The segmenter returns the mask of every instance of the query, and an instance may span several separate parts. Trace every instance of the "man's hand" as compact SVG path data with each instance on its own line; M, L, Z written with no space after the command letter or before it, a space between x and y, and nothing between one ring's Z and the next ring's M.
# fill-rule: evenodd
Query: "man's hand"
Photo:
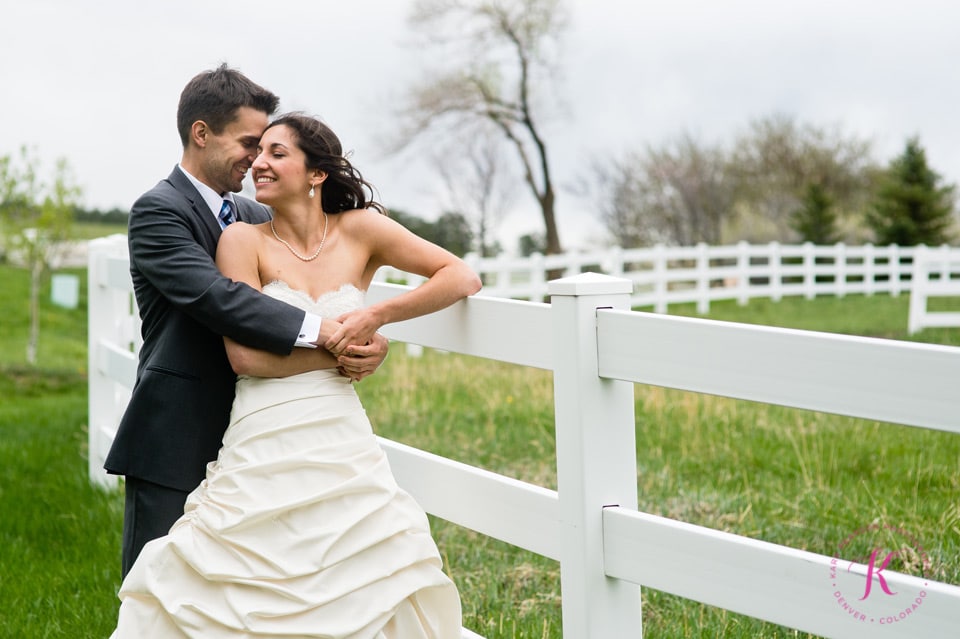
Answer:
M365 377L374 373L387 357L389 346L389 340L376 332L368 344L364 345L351 345L345 348L337 359L339 365L338 369L341 375L348 377L353 381L359 381Z

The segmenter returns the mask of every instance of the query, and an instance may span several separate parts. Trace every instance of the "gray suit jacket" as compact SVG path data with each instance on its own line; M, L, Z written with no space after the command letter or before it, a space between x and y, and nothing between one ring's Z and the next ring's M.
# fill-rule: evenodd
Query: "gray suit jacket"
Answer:
M193 490L204 477L206 464L216 458L229 418L236 378L229 364L222 341L223 335L257 348L281 354L292 352L305 312L224 277L215 267L214 258L221 230L202 197L176 166L170 176L138 199L130 212L128 236L131 274L142 324L142 343L135 386L104 466L109 473L131 476L183 491ZM269 219L270 209L246 198L236 197L239 220L256 224Z

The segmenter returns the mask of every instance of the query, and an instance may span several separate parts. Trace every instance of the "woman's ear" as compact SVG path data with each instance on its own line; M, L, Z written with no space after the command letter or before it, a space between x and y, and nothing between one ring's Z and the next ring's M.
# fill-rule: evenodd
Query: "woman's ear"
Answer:
M322 184L326 179L328 175L325 171L315 170L313 176L311 180L311 184L316 185Z

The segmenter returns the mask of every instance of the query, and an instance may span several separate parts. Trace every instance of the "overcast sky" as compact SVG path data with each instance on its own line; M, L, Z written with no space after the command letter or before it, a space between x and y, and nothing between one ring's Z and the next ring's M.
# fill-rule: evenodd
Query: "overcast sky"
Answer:
M281 110L304 110L323 117L353 152L352 160L378 189L385 204L432 220L445 201L430 165L384 156L383 133L391 128L391 105L425 67L423 54L409 47L408 0L294 1L168 0L146 3L123 0L34 0L4 3L0 27L0 155L13 153L23 144L34 147L48 168L58 156L68 158L89 208L127 208L139 194L167 175L181 155L174 117L180 91L190 76L225 61L281 96ZM873 140L875 158L884 163L901 151L908 137L918 135L932 167L952 183L960 182L960 87L955 70L960 62L960 2L949 0L568 0L570 27L564 39L563 76L557 90L563 108L545 130L557 182L563 188L589 177L588 159L663 143L686 132L705 142L727 143L752 120L781 112L803 123L832 127ZM590 204L562 190L558 202L561 242L570 249L603 234ZM503 244L512 251L518 234L543 230L539 213L523 191L501 229Z

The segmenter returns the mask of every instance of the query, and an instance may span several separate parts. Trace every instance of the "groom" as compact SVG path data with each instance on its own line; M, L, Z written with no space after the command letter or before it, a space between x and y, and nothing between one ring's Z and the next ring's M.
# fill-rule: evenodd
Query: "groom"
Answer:
M176 120L183 147L182 160L168 177L138 199L130 210L128 234L130 268L142 324L142 342L135 386L104 466L109 473L126 476L121 572L125 576L146 542L165 534L182 513L187 495L203 480L207 464L216 459L229 419L236 377L225 354L223 335L255 348L289 356L282 375L318 368L320 318L222 276L214 264L217 244L223 228L236 220L257 224L271 219L269 208L235 194L257 154L259 139L279 101L277 96L225 65L195 76L182 91ZM350 354L339 357L340 371L356 380L372 373L386 357L387 341L380 335L370 345L349 347Z

